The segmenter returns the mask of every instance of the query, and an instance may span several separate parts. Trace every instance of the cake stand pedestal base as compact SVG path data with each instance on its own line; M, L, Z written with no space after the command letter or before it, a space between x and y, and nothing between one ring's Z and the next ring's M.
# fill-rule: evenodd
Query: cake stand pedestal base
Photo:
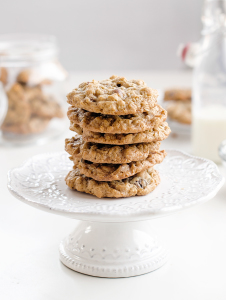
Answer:
M167 253L164 248L160 245L154 237L148 221L140 222L110 223L94 222L80 221L74 231L60 243L60 258L63 264L75 271L93 276L102 277L110 277L114 278L135 276L147 273L155 270L162 266L167 260Z

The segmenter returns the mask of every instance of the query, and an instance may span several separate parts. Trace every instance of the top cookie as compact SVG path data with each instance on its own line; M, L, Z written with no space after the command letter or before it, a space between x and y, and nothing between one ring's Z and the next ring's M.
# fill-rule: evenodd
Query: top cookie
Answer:
M118 115L135 114L149 111L152 108L156 105L157 101L158 94L157 90L147 87L143 80L128 80L123 77L119 77L114 75L108 79L100 81L85 82L79 85L79 87L75 89L67 95L68 103L78 108L81 108L91 112L114 115Z

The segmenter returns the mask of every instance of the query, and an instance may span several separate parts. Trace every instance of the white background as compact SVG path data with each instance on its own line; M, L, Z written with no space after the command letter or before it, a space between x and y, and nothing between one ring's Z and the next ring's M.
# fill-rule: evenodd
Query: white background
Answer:
M61 50L61 61L68 70L128 70L177 69L183 66L176 54L179 43L197 41L200 37L202 0L85 0L41 0L37 1L29 0L0 0L0 34L21 32L53 34L57 36Z

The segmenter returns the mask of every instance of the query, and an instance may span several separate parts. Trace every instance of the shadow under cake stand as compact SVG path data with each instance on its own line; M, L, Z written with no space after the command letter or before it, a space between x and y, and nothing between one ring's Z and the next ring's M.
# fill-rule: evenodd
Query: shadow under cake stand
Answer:
M16 198L34 207L53 213L80 220L74 231L60 243L60 258L63 264L75 271L94 276L103 277L129 277L144 274L159 268L167 261L168 253L154 237L151 230L146 222L139 222L166 215L206 201L214 197L225 181L214 163L208 160L192 156L176 150L167 150L168 155L162 163L155 168L160 172L161 182L153 192L145 196L138 196L129 198L111 199L99 199L91 195L70 190L66 185L64 179L68 171L72 169L72 163L68 158L68 154L62 152L42 154L33 157L17 168L12 169L8 174L8 188Z

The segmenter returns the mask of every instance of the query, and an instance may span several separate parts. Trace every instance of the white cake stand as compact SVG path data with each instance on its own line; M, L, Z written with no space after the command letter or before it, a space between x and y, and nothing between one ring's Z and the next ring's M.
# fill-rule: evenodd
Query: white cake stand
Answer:
M81 220L73 232L60 243L60 259L65 265L73 270L89 275L103 277L128 277L143 274L154 270L162 266L167 260L167 253L154 237L146 222L133 222L147 220L181 210L206 201L214 197L225 181L220 174L216 165L211 161L191 156L185 153L174 150L168 150L168 155L162 164L156 166L160 173L161 183L153 192L145 196L117 199L99 199L93 196L70 190L66 185L64 179L68 171L73 167L66 153L41 154L30 159L20 166L8 172L8 187L14 196L26 203L37 208L76 219Z

